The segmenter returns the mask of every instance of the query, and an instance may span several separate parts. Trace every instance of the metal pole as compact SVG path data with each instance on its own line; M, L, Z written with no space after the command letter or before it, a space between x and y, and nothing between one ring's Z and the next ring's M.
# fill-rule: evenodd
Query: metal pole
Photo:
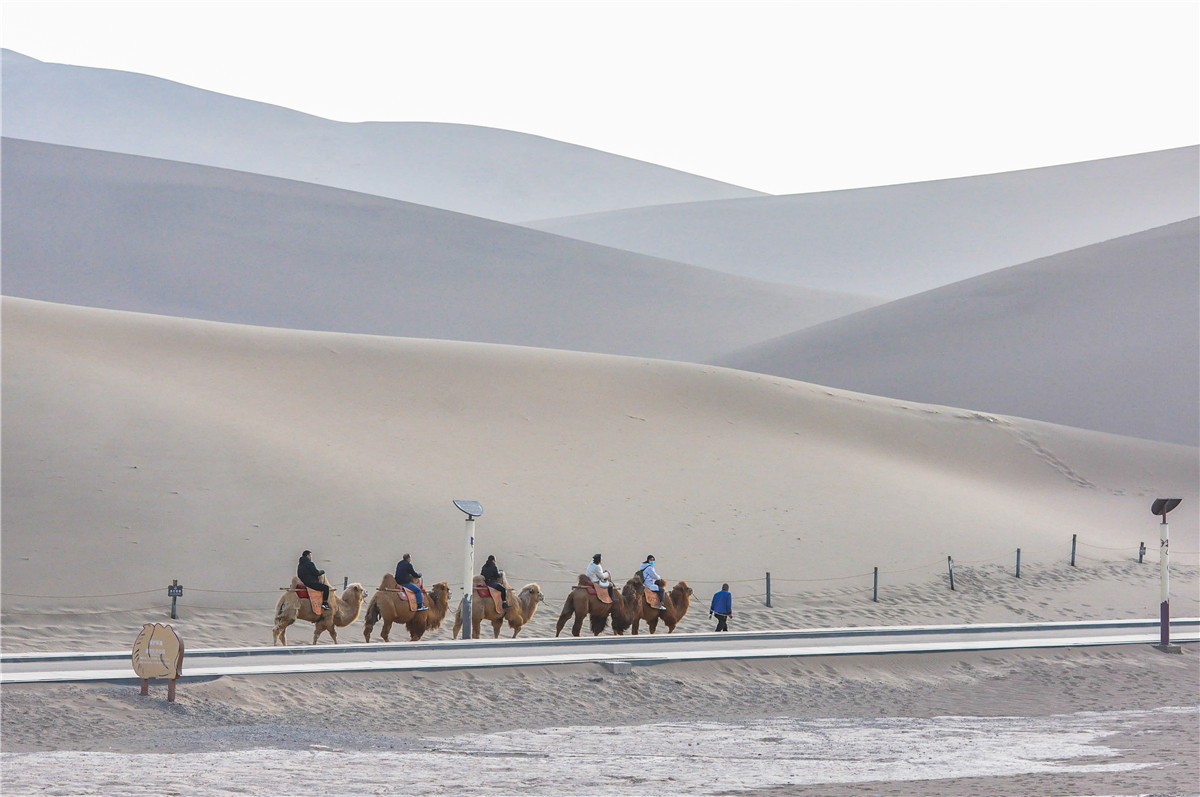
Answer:
M1070 564L1072 567L1076 566L1076 554L1077 534L1073 534L1072 537L1071 549Z
M1016 570L1015 572L1016 578L1020 578L1021 551L1021 549L1017 547L1016 552Z
M771 595L771 576L769 570L766 573L766 600L765 604L768 608L772 606Z
M878 566L874 567L873 580L873 601L876 602L878 601Z
M953 562L951 556L947 557L948 562L948 566L950 585L950 589L955 591L954 582Z
M177 619L177 596L172 595L171 602L171 611L170 615L171 619ZM172 584L173 587L177 587L178 583L177 579L173 579Z
M1146 547L1144 542L1140 542L1139 547L1139 556L1138 560L1139 564L1143 563Z
M344 576L343 591L347 590L348 588L348 576Z
M1160 540L1160 590L1161 594L1160 613L1160 644L1165 649L1170 647L1169 632L1169 528L1165 512L1162 517Z
M468 514L466 522L465 553L464 558L464 587L462 609L462 615L463 621L461 638L467 640L472 639L472 582L474 571L474 518Z

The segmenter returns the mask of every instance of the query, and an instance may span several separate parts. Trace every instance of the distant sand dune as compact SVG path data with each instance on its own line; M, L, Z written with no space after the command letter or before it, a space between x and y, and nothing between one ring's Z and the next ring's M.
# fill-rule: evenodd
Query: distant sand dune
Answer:
M214 166L331 186L507 221L590 212L648 204L761 195L756 191L589 148L517 132L466 125L416 122L339 123L280 107L224 95L141 74L44 62L3 50L3 132L5 136Z
M587 244L532 230L432 208L315 185L174 162L10 139L3 139L3 233L4 291L8 295L74 304L268 326L515 344L698 361L876 304L874 299L762 282Z
M632 209L534 222L527 226L596 243L755 278L809 287L899 298L1003 268L1200 215L1200 147L1185 148L997 174L844 191L713 201Z

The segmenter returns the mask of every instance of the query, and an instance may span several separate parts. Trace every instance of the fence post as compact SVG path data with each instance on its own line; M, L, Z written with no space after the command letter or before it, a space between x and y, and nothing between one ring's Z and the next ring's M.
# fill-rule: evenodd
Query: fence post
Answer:
M1139 564L1143 563L1144 556L1146 548L1144 541L1140 543L1138 560Z
M1072 567L1076 566L1076 552L1077 534L1073 534L1072 537L1071 549L1070 564Z
M1016 552L1016 568L1015 572L1016 578L1020 578L1021 553L1021 549L1017 547Z
M878 567L876 566L873 573L873 601L876 602L878 601Z
M953 592L955 590L954 583L954 576L952 556L947 557L948 563L948 567L950 584L950 588Z
M344 591L348 589L348 576L344 576L343 592Z
M771 595L771 575L768 570L766 573L766 597L765 604L768 608L772 606Z
M172 584L168 588L168 594L171 598L171 610L170 615L171 619L177 619L177 598L182 595L182 588L178 583L178 579L173 579Z

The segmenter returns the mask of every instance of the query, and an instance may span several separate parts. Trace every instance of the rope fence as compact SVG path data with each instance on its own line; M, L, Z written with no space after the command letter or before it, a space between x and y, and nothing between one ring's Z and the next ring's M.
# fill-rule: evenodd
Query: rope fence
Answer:
M1015 577L1020 578L1022 556L1041 557L1063 551L1057 548L1043 548L1030 552L1019 548L1012 553L1006 552L985 558L955 561L953 557L908 567L884 570L877 567L868 572L810 578L778 577L767 571L763 577L734 579L730 578L711 578L691 579L698 583L728 583L732 585L765 585L765 589L737 589L740 598L764 601L766 607L771 607L773 598L798 599L812 598L811 594L778 591L772 588L772 584L812 584L833 583L873 578L873 586L839 591L840 595L869 595L878 603L880 576L904 575L922 570L947 569L950 590L955 590L954 567L1015 562ZM164 590L160 587L127 592L90 595L55 595L0 592L0 597L66 601L79 600L91 601L154 594ZM1100 563L1113 560L1080 554L1076 547L1084 547L1094 551L1129 552L1130 546L1102 546L1081 541L1076 533L1071 540L1068 564L1075 568L1077 560ZM214 595L279 595L278 590L237 590L188 587L190 592ZM515 584L533 583L574 586L579 579L528 579L514 575L509 578ZM96 615L155 610L162 606L82 611L71 610L73 614ZM183 587L176 580L164 589L171 600L171 616L176 617L176 602L183 594ZM53 612L26 610L10 610L6 608L2 612L7 615L45 615ZM1145 553L1151 550L1142 541L1136 553L1136 562L1145 564ZM188 609L227 611L231 607L214 607L189 604ZM1177 555L1198 556L1200 552L1171 550ZM1181 599L1200 604L1200 599L1181 594ZM343 586L350 580L346 577Z

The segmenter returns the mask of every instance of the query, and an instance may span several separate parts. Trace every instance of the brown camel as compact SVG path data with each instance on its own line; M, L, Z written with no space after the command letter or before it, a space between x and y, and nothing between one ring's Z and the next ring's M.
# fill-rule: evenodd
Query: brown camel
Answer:
M580 574L578 585L572 589L565 602L557 623L555 637L559 636L569 618L575 617L571 633L576 637L580 636L584 618L589 617L593 634L598 635L604 631L611 615L613 619L614 631L623 618L622 631L633 622L629 617L624 597L621 592L615 591L613 602L605 604L594 594L588 592L586 586L592 582L585 576Z
M308 599L301 600L297 595L295 588L300 585L299 579L293 576L291 588L284 592L277 602L273 631L273 644L286 645L286 629L299 619L316 624L312 644L316 644L322 632L328 632L333 642L337 642L336 629L353 623L358 617L366 590L358 583L351 583L340 597L331 589L329 596L330 611L322 612L320 617L316 616ZM321 578L327 584L327 579Z
M687 612L693 591L684 580L678 581L667 594L665 602L666 610L660 611L649 606L644 595L644 584L639 574L627 582L622 591L625 603L628 607L629 620L627 624L624 618L613 617L613 629L615 634L622 634L626 628L631 628L632 635L638 635L639 623L645 620L649 633L654 634L660 620L666 625L670 634Z
M391 629L394 623L404 624L413 642L420 640L425 633L439 629L448 611L450 589L446 581L440 582L425 590L424 601L428 609L423 611L413 611L407 599L401 599L397 591L397 583L393 574L385 574L380 585L370 600L364 618L364 640L369 643L374 624L382 619L381 639L388 643Z
M494 638L498 638L502 624L505 620L513 630L514 639L523 626L531 620L540 602L544 601L545 597L536 583L527 584L517 596L516 602L511 600L513 591L505 578L504 584L507 589L510 600L509 608L502 613L497 611L494 601L490 598L482 598L474 591L472 595L472 639L479 639L481 623L485 619L493 624ZM456 610L452 635L457 638L462 627L462 602ZM482 576L474 576L473 587L484 584Z

